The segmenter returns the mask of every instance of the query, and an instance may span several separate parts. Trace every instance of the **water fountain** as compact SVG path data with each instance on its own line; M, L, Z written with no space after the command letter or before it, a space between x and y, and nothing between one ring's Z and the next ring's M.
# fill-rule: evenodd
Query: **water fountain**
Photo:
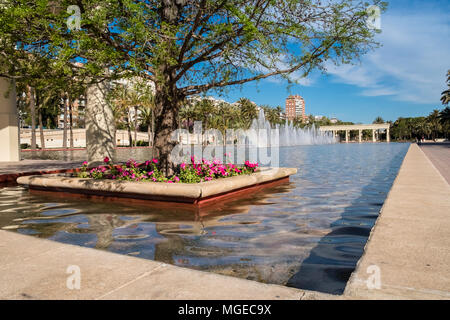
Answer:
M258 118L254 119L249 130L244 131L243 136L249 137L246 144L259 147L280 146L314 145L317 144L332 144L337 142L336 138L329 132L321 132L313 126L306 128L298 128L294 127L292 122L286 119L285 124L279 125L277 124L274 128L265 117L264 110L260 108Z

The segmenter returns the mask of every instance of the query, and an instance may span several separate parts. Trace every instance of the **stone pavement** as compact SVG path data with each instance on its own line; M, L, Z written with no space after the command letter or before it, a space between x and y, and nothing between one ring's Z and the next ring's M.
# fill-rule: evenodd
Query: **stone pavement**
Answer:
M422 150L427 156L445 179L450 185L450 143L424 143L420 145Z
M20 176L27 175L39 174L44 173L55 173L69 170L74 168L81 167L83 161L71 161L49 160L21 160L23 161L11 162L0 162L0 182L15 182L16 178Z
M0 230L0 299L251 299L288 299L292 300L309 299L334 299L339 297L281 286L262 283L174 266L150 260L112 253L100 250L71 245ZM75 275L67 272L78 268L80 272L80 289L69 289L67 283L70 276Z
M366 245L365 251L348 283L344 295L352 297L375 299L450 299L450 186L417 145L412 144L405 158L398 175L390 191ZM379 269L381 289L368 289L367 280L376 280L375 272Z

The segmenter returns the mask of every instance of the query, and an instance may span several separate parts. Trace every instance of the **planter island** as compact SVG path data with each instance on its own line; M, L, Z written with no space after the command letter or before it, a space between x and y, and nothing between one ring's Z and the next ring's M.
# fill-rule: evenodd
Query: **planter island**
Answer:
M297 172L297 168L259 168L256 172L249 174L216 179L197 183L169 183L142 181L138 182L104 179L82 178L72 176L68 174L55 174L28 176L19 177L16 183L26 186L31 190L58 192L105 197L172 202L199 205L211 203L220 199L246 194L250 191L275 185L289 181L289 176Z

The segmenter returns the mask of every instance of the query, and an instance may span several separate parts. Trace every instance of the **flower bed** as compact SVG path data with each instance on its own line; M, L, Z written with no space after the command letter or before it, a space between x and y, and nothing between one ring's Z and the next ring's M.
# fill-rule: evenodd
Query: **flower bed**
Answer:
M170 183L198 183L211 180L235 176L252 174L258 170L259 164L246 161L243 166L237 166L231 163L225 164L218 160L209 161L205 159L196 162L194 157L191 157L190 163L182 163L178 166L175 174L170 177L166 177L158 168L158 159L149 160L139 164L133 159L128 160L124 165L113 164L109 158L105 156L104 161L104 165L88 169L88 164L85 160L81 169L76 174L77 177L82 178L105 179L117 180L134 181L163 182Z

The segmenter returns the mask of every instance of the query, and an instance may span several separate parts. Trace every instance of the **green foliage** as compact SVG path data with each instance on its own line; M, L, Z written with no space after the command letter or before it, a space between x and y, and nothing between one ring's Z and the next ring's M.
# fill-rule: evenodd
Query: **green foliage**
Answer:
M202 181L202 177L197 174L196 170L192 167L188 166L183 171L182 169L179 175L180 180L186 183L198 183Z
M373 122L373 124L384 124L385 122L382 117L378 116Z
M160 1L138 1L81 0L76 2L80 9L81 17L81 29L72 31L67 24L70 14L66 9L74 1L26 0L16 0L13 6L3 6L0 10L0 38L4 44L1 50L7 58L4 62L9 74L30 74L30 69L15 66L17 61L28 61L28 53L33 53L33 59L50 59L54 61L51 68L75 76L92 79L122 77L126 75L138 75L160 84L159 88L163 90L171 82L177 83L179 91L185 96L213 89L221 90L228 85L240 84L278 74L288 77L290 73L301 69L304 76L317 67L321 68L327 59L339 63L347 63L376 46L373 37L376 32L367 27L367 5L361 1L347 0L324 2L292 0L275 1L271 0L180 1L176 0ZM387 3L376 0L372 2L385 10ZM76 61L83 61L83 66L76 68L71 64Z
M179 110L185 97L213 90L222 93L227 87L278 75L296 83L301 77L289 77L292 72L306 77L314 68L324 70L325 63L331 61L337 64L350 63L378 45L373 39L377 31L370 29L366 22L368 17L368 3L358 0L315 1L293 0L163 0L131 0L121 1L99 0L80 0L75 2L81 12L80 30L69 28L67 23L71 13L67 13L67 7L74 4L72 0L16 0L13 5L5 5L0 8L0 75L24 79L47 78L64 79L73 78L85 84L97 81L136 76L155 82L155 146L166 168L171 166L169 156L174 144L169 142L170 131L176 128ZM254 112L245 108L242 119L244 127L248 127ZM379 0L373 0L372 4L378 5L383 12L388 4ZM32 87L53 88L47 84L36 85Z
M399 118L392 124L391 133L394 139L401 140L411 140L424 137L427 139L446 138L450 138L450 122L448 116L449 112L448 107L441 111L435 110L426 117L404 118Z

